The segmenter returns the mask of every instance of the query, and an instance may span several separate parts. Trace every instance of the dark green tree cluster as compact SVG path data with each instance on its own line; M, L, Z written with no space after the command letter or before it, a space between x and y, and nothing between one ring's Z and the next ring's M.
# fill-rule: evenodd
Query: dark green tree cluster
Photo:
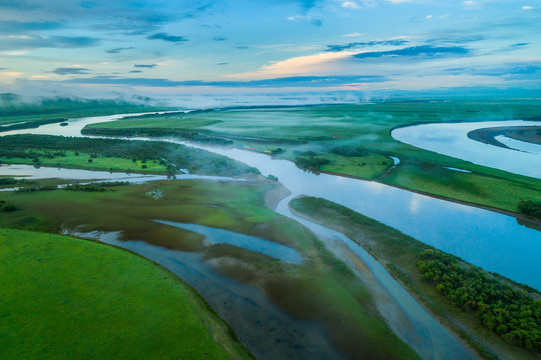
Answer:
M515 289L473 266L460 263L456 258L437 250L426 250L419 255L422 260L417 264L423 280L435 286L437 291L463 310L474 313L482 325L501 336L507 343L532 351L541 352L541 300L536 300L524 291Z
M113 157L132 159L139 159L143 161L157 160L164 164L173 165L178 168L185 168L194 173L227 176L232 176L250 173L258 173L258 170L237 161L203 150L188 147L183 145L157 141L136 141L116 139L81 138L44 135L15 135L11 136L0 137L0 157L14 157L37 158L36 154L46 152L50 153L61 152L67 150L90 154L94 156Z
M72 184L68 185L63 188L65 190L72 191L95 192L103 192L108 190L107 188L118 186L129 185L129 182L121 181L115 182L103 182L83 184Z
M536 218L541 219L541 202L536 202L529 200L525 201L520 201L518 207L518 211L523 214L532 217Z
M7 204L4 200L0 200L0 212L11 212L16 210L16 209L15 205L8 203Z
M367 156L368 152L365 150L359 147L348 146L344 145L345 146L339 146L335 147L330 150L330 153L347 157L360 157Z
M327 159L323 158L314 157L306 158L298 157L296 158L295 159L295 163L298 167L302 169L319 170L323 166L331 163L331 161Z

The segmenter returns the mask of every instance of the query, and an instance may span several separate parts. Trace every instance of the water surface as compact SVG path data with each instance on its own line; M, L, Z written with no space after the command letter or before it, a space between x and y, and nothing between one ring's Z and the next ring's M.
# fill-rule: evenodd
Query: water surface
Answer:
M510 120L508 121L472 122L460 123L432 123L398 128L392 131L391 135L397 140L427 150L472 162L476 164L490 167L522 175L541 178L541 152L535 153L516 151L494 146L470 139L466 135L471 131L482 128L516 126L529 126L541 124L537 122L518 120Z

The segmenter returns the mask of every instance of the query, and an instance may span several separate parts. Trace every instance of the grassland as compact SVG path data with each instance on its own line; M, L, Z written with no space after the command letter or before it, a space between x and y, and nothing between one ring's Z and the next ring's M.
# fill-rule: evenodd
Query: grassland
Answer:
M430 102L424 101L393 102L359 105L327 105L292 108L240 109L179 115L177 121L185 130L188 124L193 124L192 131L227 139L240 146L249 147L269 154L279 148L284 150L275 156L298 162L299 153L311 152L314 159L325 159L330 162L314 170L372 179L391 185L402 187L441 197L459 200L474 204L516 212L520 199L541 201L541 184L539 180L473 164L469 162L413 147L393 139L390 133L393 128L417 123L475 121L540 118L541 106L537 100L508 99L504 101L478 100L465 100ZM138 121L136 130L130 127L135 124L126 120L92 125L86 129L88 133L100 130L107 130L112 134L120 135L127 130L132 135L149 129L165 131L176 122L173 117L163 121L158 116L144 120ZM335 153L335 148L347 147L364 155L359 157L345 156ZM451 172L446 167L459 168L473 172L473 174ZM394 168L390 156L398 157L401 161L400 165Z
M92 100L74 97L70 98L27 98L19 96L15 94L0 94L0 125L10 125L12 126L0 127L0 131L5 131L11 129L29 128L36 127L42 124L53 122L60 122L68 118L96 116L108 115L122 113L134 113L164 110L169 110L162 106L156 106L149 102L144 100L137 103L119 100Z
M257 170L237 161L203 150L196 149L177 144L153 141L135 141L116 139L79 138L44 135L13 135L0 137L0 158L6 162L19 163L50 164L54 166L65 165L79 168L128 171L133 168L138 172L143 171L174 174L179 169L187 169L193 173L212 175L235 176L258 172Z
M274 182L221 183L206 181L171 181L115 187L114 191L96 192L77 192L61 190L26 193L2 193L2 200L15 205L17 210L0 216L0 226L56 233L65 229L84 231L122 231L122 240L136 239L175 250L203 253L205 261L211 262L218 273L259 288L265 292L269 298L295 317L317 322L324 325L337 347L354 358L395 359L416 359L417 355L392 332L380 316L369 292L341 261L337 260L309 231L297 223L277 214L264 205L264 194L276 186ZM201 235L153 222L154 219L201 224L255 236L296 248L306 260L300 265L271 260L266 256L230 246L205 244ZM156 199L147 194L158 189L162 196Z
M417 264L420 260L419 255L431 247L379 222L344 207L323 199L310 197L303 197L292 200L290 206L296 211L306 217L325 226L332 228L345 234L371 253L413 293L444 323L476 348L481 356L487 359L537 359L539 354L512 346L505 342L493 332L481 326L473 313L463 311L444 298L433 286L423 281ZM518 288L504 280L484 273L486 277L508 285L522 293L524 288ZM528 289L530 296L538 301L540 294L532 289ZM458 259L457 259L463 269L474 268Z
M125 251L98 243L62 236L24 231L0 229L0 312L2 319L0 323L0 357L6 359L196 359L208 357L214 359L248 359L253 358L231 333L227 325L213 313L194 291L165 270L146 260Z
M0 163L13 164L24 164L63 168L73 168L117 172L151 173L152 174L167 174L168 170L166 164L160 164L158 160L153 160L149 161L137 159L133 161L125 158L93 156L90 154L81 154L75 151L66 151L56 156L54 155L50 156L46 152L38 150L32 153L33 157L10 158L6 157L0 157Z

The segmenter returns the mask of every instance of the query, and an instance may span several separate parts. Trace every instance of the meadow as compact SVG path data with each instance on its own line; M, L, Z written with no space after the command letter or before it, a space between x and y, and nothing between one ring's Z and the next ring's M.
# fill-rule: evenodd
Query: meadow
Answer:
M538 119L541 113L539 102L534 100L508 100L502 101L480 100L457 100L453 101L413 101L352 105L326 105L303 107L222 110L180 115L155 116L91 125L84 129L86 134L115 135L167 135L182 136L195 133L221 140L226 140L238 146L289 160L316 172L326 172L368 179L437 196L516 213L520 199L536 201L541 201L541 184L538 179L517 175L417 148L397 141L390 134L391 130L397 127L420 123L437 122L481 121L515 119ZM448 167L467 170L473 173L452 172ZM401 163L394 168L391 156L399 158Z
M0 313L2 317L0 324L0 358L5 359L105 359L113 358L146 359L182 358L253 359L250 354L232 333L228 327L193 290L164 269L134 254L100 243L58 235L6 229L0 229L0 299Z

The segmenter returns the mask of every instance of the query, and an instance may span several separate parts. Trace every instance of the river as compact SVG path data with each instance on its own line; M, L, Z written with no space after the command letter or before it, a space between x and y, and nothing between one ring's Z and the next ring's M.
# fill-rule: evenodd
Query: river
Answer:
M541 178L541 152L535 152L540 151L541 147L504 137L504 143L515 149L525 151L513 151L470 139L467 135L471 131L483 128L540 125L540 122L517 120L509 120L507 121L471 122L457 123L433 123L402 127L393 130L391 134L396 140L427 150L472 162L477 164L531 177Z
M289 161L273 159L266 155L230 148L221 148L187 144L208 150L243 162L260 170L263 175L275 175L293 194L279 204L277 211L302 222L320 236L335 254L344 256L344 250L332 245L338 240L347 245L348 257L353 253L365 262L377 279L381 291L385 292L393 303L383 315L398 335L426 359L456 358L459 353L463 359L468 357L466 350L440 325L418 305L408 293L372 258L361 248L342 235L297 218L287 208L288 200L300 194L321 197L343 205L382 222L435 247L458 256L487 270L500 273L514 280L541 289L541 280L535 275L541 273L539 258L541 251L541 232L520 225L514 218L485 210L429 197L377 183L324 174L318 175L300 170ZM21 130L1 134L28 133L74 136L82 136L79 131L87 124L118 119L121 115L69 120L67 127L61 127L56 124L45 125L37 129ZM401 320L393 319L392 311L400 313ZM172 142L186 143L175 139L165 139ZM345 259L350 268L354 268L349 260ZM410 324L404 326L404 317Z

